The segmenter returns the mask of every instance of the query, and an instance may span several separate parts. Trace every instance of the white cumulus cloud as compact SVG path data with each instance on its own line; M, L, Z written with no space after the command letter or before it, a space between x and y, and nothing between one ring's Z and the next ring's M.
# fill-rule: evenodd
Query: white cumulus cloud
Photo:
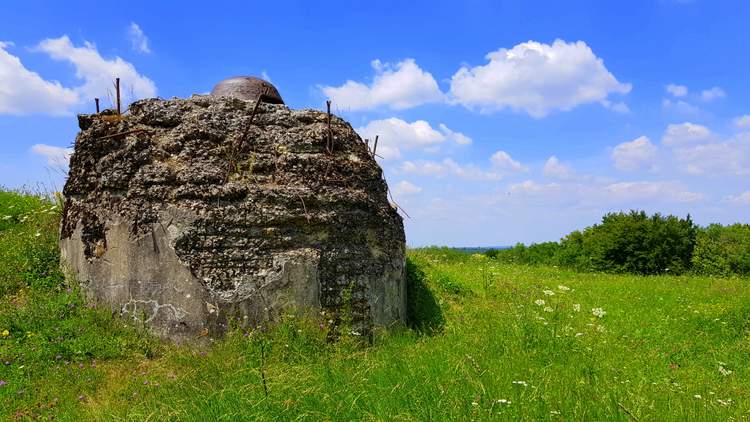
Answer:
M446 126L446 125L441 123L438 127L439 127L440 131L444 134L446 138L454 142L459 145L468 145L472 143L472 139L462 133L453 131Z
M743 115L738 117L733 120L734 125L739 128L750 128L750 115Z
M441 161L422 160L402 162L401 171L405 173L423 176L429 176L441 178L449 176L453 176L462 179L484 181L494 181L499 180L503 177L500 173L491 171L486 171L472 164L462 165L450 158L446 158Z
M519 44L510 49L502 48L486 55L487 64L474 67L463 66L452 76L450 92L453 100L469 108L478 108L482 111L489 112L507 108L524 111L534 117L543 117L555 110L569 110L581 104L604 101L611 93L626 94L631 90L631 85L618 82L586 43L581 41L570 43L557 39L551 45L532 41Z
M68 36L63 36L59 38L42 40L37 49L48 54L52 59L71 63L75 68L75 76L83 81L83 85L73 88L79 95L79 100L88 101L96 97L104 98L108 92L113 92L113 82L116 77L120 78L124 101L131 100L138 98L153 97L157 94L155 84L148 78L138 73L133 65L119 57L108 59L103 58L99 53L94 44L86 42L80 47L74 46Z
M452 141L460 145L471 144L471 139L462 133L453 131L443 124L438 125L438 129L434 129L427 121L419 120L410 123L398 118L390 118L386 119L370 121L366 126L358 128L357 131L362 138L370 139L371 143L378 135L378 144L377 153L385 159L401 157L402 149L431 149L446 141Z
M338 87L328 86L321 87L322 92L331 99L335 106L340 109L357 110L363 110L372 109L384 106L393 109L404 109L414 107L422 104L442 101L444 97L432 75L419 67L413 59L406 59L394 65L374 60L372 66L375 72L374 80L370 85L350 80Z
M494 153L490 158L492 165L497 169L502 171L511 172L516 172L527 171L528 169L519 162L515 160L505 151L499 150Z
M700 109L687 102L683 100L672 100L665 97L662 101L662 106L665 110L674 111L681 114L696 114L700 112Z
M683 97L687 95L688 93L688 89L686 86L682 85L672 84L668 84L666 87L666 91L670 94L676 97Z
M80 86L66 87L56 81L45 80L37 73L26 68L18 58L6 50L13 44L6 42L0 42L0 114L30 114L37 113L55 115L66 115L72 113L76 107L97 97L104 99L113 91L113 82L116 76L121 78L122 99L125 104L138 98L156 96L156 87L151 80L139 74L133 65L118 57L109 60L102 57L93 44L87 42L81 47L75 47L66 35L59 38L43 40L33 51L44 52L53 59L72 63L75 69L75 76L83 82Z
M656 160L658 149L647 136L642 136L634 140L619 144L612 150L611 157L615 163L617 169L629 171L647 168L652 168Z
M7 42L0 42L0 114L11 114L20 115L36 113L41 113L55 115L61 115L68 114L71 107L80 101L78 95L74 90L65 87L56 81L48 81L44 79L37 73L26 68L17 56L11 54L6 50L13 45Z
M606 108L620 114L626 114L630 113L630 108L623 102L613 102L607 99L603 99L600 103Z
M399 197L416 194L421 192L422 188L406 180L402 180L395 185L393 192L395 196Z
M606 186L605 190L610 196L612 200L625 202L629 202L645 200L655 200L671 202L689 203L701 201L705 199L705 195L687 190L679 183L667 181L637 181L635 182L624 182L614 183Z
M32 152L46 158L47 164L59 167L68 167L70 157L73 152L73 148L66 148L42 144L36 144L31 147Z
M672 150L676 159L678 167L681 171L695 175L706 175L715 177L721 175L746 176L750 175L750 133L741 133L727 140L683 145L679 145Z
M745 205L750 205L750 191L746 191L739 194L727 196L725 199L725 201L736 204Z
M138 24L132 21L128 29L128 37L131 43L132 49L137 52L146 54L151 53L148 37L144 33Z
M543 173L545 177L556 179L560 179L565 180L574 178L576 174L572 167L568 165L561 162L555 155L549 157L545 164L543 168Z
M726 94L724 90L719 87L712 87L712 88L701 91L701 100L708 102L712 101L716 99L725 98Z
M690 191L678 182L670 181L641 181L608 183L602 184L558 182L548 183L540 183L530 180L508 186L506 192L510 195L540 204L548 204L584 206L597 206L618 207L623 205L630 206L641 206L645 203L693 203L705 200L704 194Z
M714 136L707 127L689 122L686 122L678 124L669 124L662 138L662 143L669 146L681 146L705 142L714 138Z

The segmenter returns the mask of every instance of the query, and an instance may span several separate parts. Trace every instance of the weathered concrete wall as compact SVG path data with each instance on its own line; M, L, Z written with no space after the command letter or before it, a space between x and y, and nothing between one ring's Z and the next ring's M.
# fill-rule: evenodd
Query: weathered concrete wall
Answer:
M128 116L80 115L80 127L66 185L61 238L63 265L84 287L91 300L107 304L120 313L146 322L159 335L183 342L202 334L219 335L233 318L250 325L273 319L289 307L324 308L335 313L342 308L346 290L350 292L355 328L366 332L373 324L386 325L405 320L404 237L402 220L387 199L387 190L381 170L350 125L334 116L329 132L326 114L312 110L293 111L282 105L261 104L252 118L253 102L222 97L196 96L189 99L145 100L132 104ZM329 133L333 135L331 152L327 147Z

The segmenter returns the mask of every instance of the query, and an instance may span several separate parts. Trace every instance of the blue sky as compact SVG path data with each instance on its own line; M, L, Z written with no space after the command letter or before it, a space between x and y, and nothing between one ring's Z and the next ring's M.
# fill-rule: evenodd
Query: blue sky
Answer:
M552 240L596 222L604 212L635 208L691 216L700 224L747 222L750 215L750 86L746 75L750 64L750 3L742 1L662 0L618 2L508 2L471 0L460 2L310 2L208 3L129 2L127 6L98 2L5 2L0 17L0 183L11 188L62 187L68 153L77 132L75 113L92 111L94 95L105 99L113 77L121 76L129 98L186 96L208 92L217 81L233 75L263 75L276 85L290 108L323 108L324 100L332 98L334 111L351 122L363 137L380 136L381 163L394 196L411 218L405 218L408 244L495 245Z

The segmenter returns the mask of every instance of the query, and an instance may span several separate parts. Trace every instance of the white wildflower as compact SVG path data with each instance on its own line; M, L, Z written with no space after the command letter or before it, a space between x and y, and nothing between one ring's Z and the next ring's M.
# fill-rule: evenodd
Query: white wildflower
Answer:
M555 295L555 292L551 290L543 290L543 293L548 296L552 296Z
M592 310L592 314L597 317L601 318L607 313L601 308L593 308Z
M606 332L606 328L605 327L601 325L597 325L596 330L599 332Z
M522 381L518 380L520 381L512 381L512 384L519 385L525 387L529 386L528 385L526 381Z
M702 400L702 396L699 394L695 394L693 397L696 399L700 400L701 398Z
M495 402L502 405L510 405L511 403L511 401L506 399L499 399Z
M539 306L543 306L545 305L545 301L542 299L537 299L534 303Z
M558 289L561 291L566 292L572 290L568 287L563 285L558 285Z
M574 304L573 306L573 310L576 312L580 312L581 308L581 305L579 304Z
M554 311L553 308L549 307L550 306L546 306L543 310L546 312L550 312L550 313Z
M720 399L717 399L717 402L724 406L728 406L732 404L732 399L728 399L724 400Z
M721 374L725 376L727 376L733 373L733 371L726 368L725 366L726 364L722 362L719 362L719 366L718 369Z

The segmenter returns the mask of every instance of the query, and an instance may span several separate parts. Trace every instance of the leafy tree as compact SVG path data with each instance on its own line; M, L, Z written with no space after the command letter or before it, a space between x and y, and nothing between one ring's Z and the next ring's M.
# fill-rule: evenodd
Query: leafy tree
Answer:
M575 232L563 239L562 243L560 261L579 269L623 273L648 274L673 273L678 274L685 272L690 268L692 253L697 229L689 215L684 219L673 216L663 216L658 213L650 217L643 211L631 211L627 213L610 213L604 216L601 223L588 228L581 233Z
M692 259L693 268L695 272L706 275L729 276L733 275L742 276L750 276L750 225L744 224L736 224L728 226L724 226L717 224L713 224L698 232L694 253Z
M556 256L560 246L557 242L543 242L545 243L533 244L527 246L521 243L517 244L511 248L501 250L491 249L485 252L486 256L503 262L525 264L551 264L556 261Z
M527 246L520 243L511 248L499 250L491 249L486 252L487 256L506 263L557 265L584 271L597 271L617 273L650 274L680 274L690 271L705 275L730 276L750 276L750 224L736 224L729 226L713 224L705 228L696 227L689 215L684 218L657 213L650 216L643 211L633 211L606 214L599 223L580 231L573 231L558 242L546 242Z

